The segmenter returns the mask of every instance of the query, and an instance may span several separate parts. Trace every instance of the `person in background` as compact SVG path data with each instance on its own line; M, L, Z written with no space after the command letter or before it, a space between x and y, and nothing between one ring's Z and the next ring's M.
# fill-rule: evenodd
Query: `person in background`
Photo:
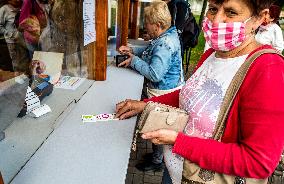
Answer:
M181 34L183 30L184 24L190 12L189 13L190 10L188 2L184 0L164 0L162 1L166 2L172 18L171 21L171 26L175 26L177 30L179 36L181 48L181 57L183 56L184 51L181 39ZM158 160L162 160L163 156L163 149L161 145L157 145L153 144L152 145L153 152L151 153L146 154L144 157L146 161L145 162L138 165L138 169L139 168L144 171L154 170L158 170L157 169L154 164L150 164L153 163L158 163L155 161L150 162L152 161L150 160L155 160L155 158L162 158ZM149 34L145 33L143 35L143 39L146 41L150 40Z
M162 0L167 3L168 7L172 17L171 25L176 27L177 28L181 44L181 52L183 58L184 52L184 47L181 35L183 31L185 22L189 16L192 16L190 7L189 3L185 0Z
M264 22L263 23L259 28L257 33L255 37L255 39L259 42L263 44L268 44L270 45L281 52L283 51L284 47L284 43L282 31L280 27L278 22L281 10L281 8L280 7L276 5L272 5L269 9L269 16L266 17Z
M182 182L182 175L184 158L203 168L199 173L200 179L215 177L214 172L230 175L238 176L235 183L245 183L245 178L251 178L265 180L273 173L280 159L284 146L284 100L283 96L284 90L284 60L280 55L269 53L263 54L256 59L248 71L234 99L232 106L228 109L229 113L226 120L226 126L220 141L212 140L221 106L230 83L242 64L254 53L268 48L273 49L270 45L262 45L255 40L255 31L263 22L269 14L269 8L273 2L272 0L209 0L208 10L203 23L203 29L206 40L211 48L202 55L194 73L180 90L142 101L132 100L123 101L116 105L116 117L123 119L136 115L142 112L148 101L153 101L181 108L188 112L189 118L186 126L183 132L163 129L142 134L142 138L149 140L158 145L164 145L164 161L166 165L162 180L162 184L178 184ZM183 179L183 183L196 183L193 178Z
M19 25L18 30L22 32L26 45L26 46L29 51L29 55L30 59L32 59L34 51L40 50L39 45L39 39L41 34L43 30L47 25L47 19L46 14L44 10L44 7L41 0L23 0L23 4L21 10L21 12L19 18Z
M47 6L44 7L48 16L48 22L47 26L43 31L40 37L39 41L41 50L47 52L59 52L64 53L64 58L62 68L62 75L74 76L81 77L87 77L87 64L85 59L83 59L84 54L83 41L82 43L83 34L82 30L78 28L83 26L81 21L77 21L82 18L82 13L81 4L82 0L49 0Z
M184 84L184 80L182 66L181 52L180 43L175 25L171 27L171 16L166 3L161 1L151 3L151 5L145 8L145 17L144 22L147 33L151 40L145 50L134 50L127 46L120 46L119 51L123 54L127 54L131 57L118 65L126 67L130 66L141 74L146 77L146 88L145 90L148 98L168 93L180 88ZM162 147L158 147L156 151L154 151L153 156L150 156L150 159L145 162L137 164L136 167L140 170L144 171L151 170L158 170L163 167L162 160L163 160Z
M3 34L8 48L14 71L18 71L27 72L28 70L29 65L29 61L26 48L23 45L23 40L21 40L21 35L17 29L16 25L15 24L15 17L18 12L19 12L22 5L22 0L7 0L5 5L0 8L0 34Z
M176 27L178 34L181 40L181 34L183 30L185 22L191 12L190 7L187 1L185 0L162 0L167 3L172 19L171 20L171 25ZM149 38L147 34L145 32L143 35L144 40L148 42ZM181 43L181 53L183 53L183 49L182 40Z
M185 22L187 18L189 13L191 13L190 10L188 2L185 0L162 0L167 3L169 10L171 14L172 18L171 24L175 26L176 26L177 29L180 34L183 30L183 27Z

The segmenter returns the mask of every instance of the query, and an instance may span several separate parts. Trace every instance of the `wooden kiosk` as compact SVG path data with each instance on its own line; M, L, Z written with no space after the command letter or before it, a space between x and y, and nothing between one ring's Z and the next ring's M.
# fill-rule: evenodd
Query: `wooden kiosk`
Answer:
M112 65L107 66L107 43L108 21L108 12L109 0L95 0L96 12L95 10L96 41L84 47L82 56L87 65L88 73L88 78L76 91L70 91L59 89L55 89L51 95L45 98L43 102L51 107L53 112L37 119L27 116L23 118L18 118L5 130L6 138L0 142L0 168L2 175L0 178L0 184L5 183L21 184L72 183L106 183L119 184L124 182L126 175L134 129L136 124L136 117L130 119L117 121L82 123L82 115L87 114L113 113L115 110L115 104L128 98L135 99L140 99L143 85L143 76L132 70L124 68L119 68ZM129 24L131 27L131 38L136 38L138 34L137 27L137 23L132 15L137 13L138 1L122 0L117 0L117 48L121 45L127 43L127 34ZM82 0L75 0L79 5L79 9L82 13ZM64 13L63 9L60 13ZM128 17L132 17L131 21ZM66 0L65 3L70 1Z

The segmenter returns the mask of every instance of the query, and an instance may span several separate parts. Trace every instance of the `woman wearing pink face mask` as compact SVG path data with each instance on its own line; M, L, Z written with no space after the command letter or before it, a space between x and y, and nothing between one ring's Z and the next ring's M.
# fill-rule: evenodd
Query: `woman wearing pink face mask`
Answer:
M142 134L142 138L150 139L154 144L164 144L164 159L166 166L162 183L199 183L182 180L183 163L185 158L195 163L205 170L240 177L235 183L245 183L245 178L254 178L266 182L267 178L273 173L279 161L284 145L284 97L284 59L277 54L267 53L258 57L249 69L235 97L226 119L225 129L220 142L211 139L216 127L216 123L225 94L232 79L242 64L255 52L266 48L273 49L268 45L262 45L255 40L255 31L269 15L268 9L273 2L269 0L209 0L209 8L203 23L203 29L206 40L211 48L202 55L194 74L188 80L185 86L180 90L164 95L148 99L143 101L127 100L116 105L117 116L121 119L127 118L142 112L148 101L158 102L185 109L190 116L183 132L178 132L163 129Z

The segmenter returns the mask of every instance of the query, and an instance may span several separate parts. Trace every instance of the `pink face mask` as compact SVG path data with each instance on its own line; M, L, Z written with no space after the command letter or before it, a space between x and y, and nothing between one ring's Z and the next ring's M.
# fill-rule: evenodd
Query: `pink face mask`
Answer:
M207 42L213 49L221 51L228 51L233 49L239 46L246 38L245 31L245 27L246 23L250 18L248 19L244 22L240 22L220 23L213 23L206 17L205 16L203 23L203 29L205 38Z

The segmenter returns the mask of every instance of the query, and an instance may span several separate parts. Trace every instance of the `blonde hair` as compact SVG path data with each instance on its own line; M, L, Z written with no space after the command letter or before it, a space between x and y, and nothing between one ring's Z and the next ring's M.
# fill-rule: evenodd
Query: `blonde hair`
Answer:
M166 3L162 1L153 1L149 6L145 8L144 13L144 21L151 24L160 24L161 28L164 29L168 29L171 25L171 16L170 12Z

